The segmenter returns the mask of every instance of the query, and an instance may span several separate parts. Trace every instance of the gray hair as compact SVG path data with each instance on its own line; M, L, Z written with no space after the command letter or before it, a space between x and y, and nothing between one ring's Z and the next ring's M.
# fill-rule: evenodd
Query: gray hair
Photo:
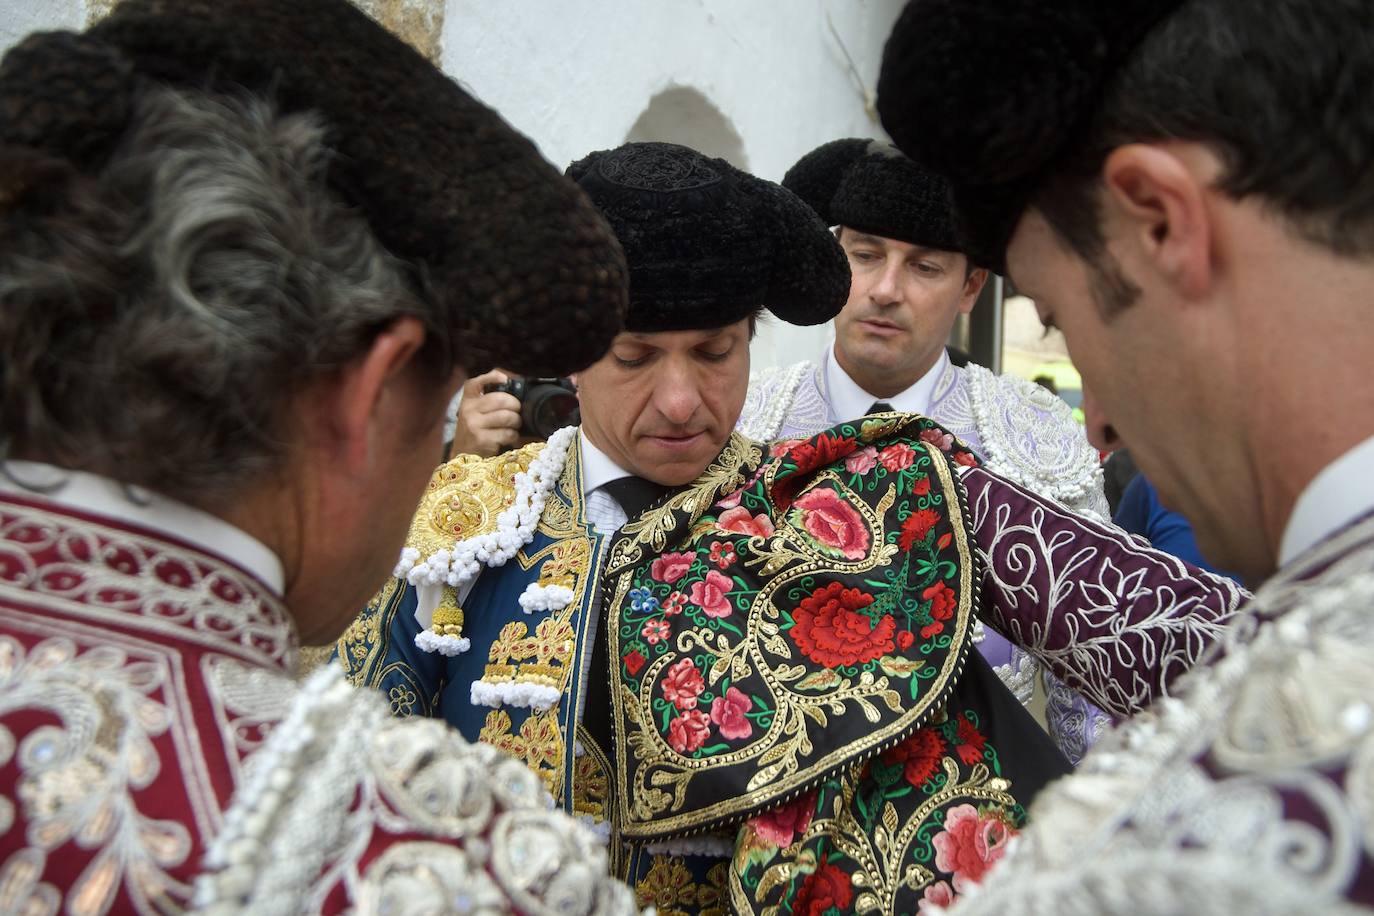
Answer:
M365 351L380 327L406 313L432 323L402 264L387 253L362 219L324 185L329 156L323 125L311 115L281 115L269 101L150 87L141 90L130 126L115 153L95 175L68 175L56 195L1 216L0 271L0 444L4 456L45 460L100 473L206 508L232 498L244 485L279 466L288 448L291 394L307 382L342 366Z

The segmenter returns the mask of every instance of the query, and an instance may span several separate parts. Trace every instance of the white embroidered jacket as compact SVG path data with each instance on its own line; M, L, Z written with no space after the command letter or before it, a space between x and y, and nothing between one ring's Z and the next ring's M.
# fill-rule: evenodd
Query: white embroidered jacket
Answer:
M1040 386L1018 378L996 375L981 366L957 367L949 363L935 385L928 414L984 457L986 467L1003 477L1097 520L1109 517L1097 453L1063 401ZM827 396L824 366L818 363L804 362L766 370L753 376L737 430L760 441L812 435L853 417L835 416Z

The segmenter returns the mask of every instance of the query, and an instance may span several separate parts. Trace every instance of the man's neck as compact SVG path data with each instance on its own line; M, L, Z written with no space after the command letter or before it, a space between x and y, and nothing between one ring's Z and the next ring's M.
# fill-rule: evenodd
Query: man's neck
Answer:
M857 385L876 399L888 399L896 397L919 383L940 363L944 350L936 350L919 368L908 370L899 374L888 374L881 371L872 371L870 367L858 364L850 360L838 344L832 349L838 367Z

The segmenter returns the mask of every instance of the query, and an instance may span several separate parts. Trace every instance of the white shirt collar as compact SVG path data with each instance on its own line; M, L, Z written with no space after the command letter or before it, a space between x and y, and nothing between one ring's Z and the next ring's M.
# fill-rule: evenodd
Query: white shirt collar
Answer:
M234 563L253 575L279 597L284 592L284 572L279 558L263 543L239 528L211 514L155 493L91 473L64 469L47 463L11 460L4 463L7 475L0 475L0 493L53 503L60 506L133 524L177 538Z
M591 443L583 431L579 429L579 436L581 452L581 466L583 495L587 496L605 484L614 480L633 475L620 467L602 451Z
M1281 568L1313 546L1352 522L1374 510L1374 437L1370 437L1344 454L1317 474L1300 495L1286 524L1280 544L1278 563Z
M881 399L860 387L839 364L834 351L835 344L832 340L826 355L825 369L829 403L834 417L841 421L855 419L864 416L875 401L884 400L896 410L911 413L928 414L936 385L949 363L948 353L942 348L935 364L911 386L893 397Z

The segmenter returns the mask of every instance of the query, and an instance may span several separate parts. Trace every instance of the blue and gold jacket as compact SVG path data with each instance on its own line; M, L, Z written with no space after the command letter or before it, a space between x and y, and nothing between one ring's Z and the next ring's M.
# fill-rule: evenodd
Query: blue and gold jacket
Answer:
M957 466L978 460L923 418L894 414L856 421L770 450L736 434L702 476L608 538L598 535L584 516L579 447L575 442L530 543L503 567L483 571L461 603L470 651L448 658L415 648L426 603L458 602L451 589L436 597L395 579L377 596L339 642L336 654L354 683L384 691L396 714L441 716L470 738L496 744L534 768L563 809L598 826L610 842L613 868L661 913L914 912L922 902L944 903L976 880L1020 827L1031 795L1068 765L974 650L969 650L981 576ZM495 459L461 458L438 469L417 515L407 544L426 555L494 527L496 515L514 498L514 479L539 453L537 444ZM526 614L517 600L530 583L566 585L574 600L562 611ZM544 712L522 704L522 687L554 688L560 698ZM499 694L507 700L495 708L473 702Z

